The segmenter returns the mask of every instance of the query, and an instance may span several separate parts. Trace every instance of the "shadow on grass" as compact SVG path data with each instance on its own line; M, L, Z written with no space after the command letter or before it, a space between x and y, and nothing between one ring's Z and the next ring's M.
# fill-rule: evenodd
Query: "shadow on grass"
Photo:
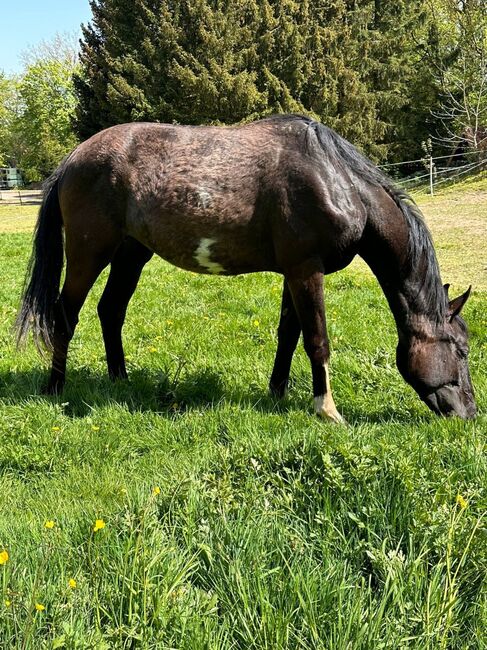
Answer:
M0 374L0 399L4 404L33 403L62 404L65 414L74 418L82 418L91 414L92 409L115 404L122 406L130 412L154 412L166 418L193 411L212 410L220 403L231 404L253 409L259 413L283 414L295 411L311 412L311 396L303 400L302 391L292 389L283 401L270 395L264 387L250 385L245 389L226 385L220 374L209 369L191 372L186 370L179 376L175 377L163 371L152 371L141 369L132 370L128 380L111 381L106 374L84 368L69 370L65 389L60 396L47 396L42 393L42 387L46 384L48 375L45 370L37 369L21 372L7 371ZM382 407L371 410L349 400L342 412L349 425L423 424L435 417L427 409L420 406L410 410L404 407L385 403Z
M48 372L38 369L20 372L9 371L0 373L0 400L5 404L62 404L65 414L74 418L81 418L91 414L93 408L119 403L130 412L154 412L166 418L188 412L214 409L216 405L223 402L252 408L259 412L270 413L282 413L306 408L298 398L279 400L257 387L244 391L237 388L232 389L225 385L220 375L210 370L187 372L175 379L168 374L137 369L130 372L129 379L112 381L106 376L85 367L69 371L65 388L62 394L55 396L43 395L42 390L47 381Z

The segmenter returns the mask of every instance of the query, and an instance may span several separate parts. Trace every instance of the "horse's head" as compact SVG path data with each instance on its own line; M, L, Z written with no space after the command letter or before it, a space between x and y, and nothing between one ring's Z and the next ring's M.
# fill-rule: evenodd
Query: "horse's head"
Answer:
M468 338L466 324L459 315L470 293L470 287L464 294L449 302L445 320L434 336L413 336L406 342L400 342L397 349L397 366L404 379L413 387L427 406L437 414L447 416L456 415L464 419L473 418L477 413L468 365ZM448 292L448 284L444 290Z

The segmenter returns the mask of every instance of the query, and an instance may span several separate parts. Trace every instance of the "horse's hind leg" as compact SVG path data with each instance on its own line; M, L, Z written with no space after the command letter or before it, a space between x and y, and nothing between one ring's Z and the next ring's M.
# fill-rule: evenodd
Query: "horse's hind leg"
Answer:
M105 289L98 305L98 312L102 328L106 352L106 356L109 375L112 379L127 377L121 334L128 304L135 290L143 268L153 255L151 251L133 238L129 237L123 241L112 260L110 273Z
M118 229L112 227L111 222L103 218L101 213L98 221L102 224L99 228L96 237L88 236L80 224L79 216L82 212L73 212L65 228L66 272L64 284L58 300L55 304L52 367L49 381L45 391L49 394L55 394L61 392L65 383L66 365L68 348L78 322L78 317L87 295L100 273L110 262L121 240L121 235Z
M284 279L282 298L279 327L278 325L278 344L272 373L269 386L271 393L278 397L283 397L286 393L290 371L292 359L300 335L301 329L300 323L293 302L287 281Z
M67 249L67 260L66 275L63 287L55 308L55 317L53 341L53 357L50 378L45 390L46 394L56 394L61 392L64 386L68 348L78 322L79 313L89 291L103 269L109 263L114 247L96 254L88 250L84 251L82 244L74 254L69 255L69 245Z
M323 292L323 272L316 262L311 261L293 269L286 277L303 333L304 348L310 360L313 380L313 390L316 415L340 423L344 421L335 406L330 386L328 364L330 353L326 325Z

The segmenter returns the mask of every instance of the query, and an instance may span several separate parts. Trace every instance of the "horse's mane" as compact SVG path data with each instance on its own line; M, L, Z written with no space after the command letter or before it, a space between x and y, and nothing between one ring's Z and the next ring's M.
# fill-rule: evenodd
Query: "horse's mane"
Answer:
M274 122L289 121L301 121L314 133L323 151L341 161L357 176L371 185L384 189L394 201L401 211L407 223L409 236L407 263L409 270L417 268L424 265L424 272L416 299L421 300L423 308L440 323L445 318L447 303L445 293L441 282L438 264L430 233L420 209L406 191L396 186L393 181L362 154L349 142L328 127L306 116L293 115L278 115L267 119Z

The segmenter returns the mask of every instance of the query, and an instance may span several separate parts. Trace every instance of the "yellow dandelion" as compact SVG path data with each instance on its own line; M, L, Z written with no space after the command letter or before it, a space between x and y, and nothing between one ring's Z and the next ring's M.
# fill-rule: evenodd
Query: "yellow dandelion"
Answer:
M4 550L0 552L0 565L3 565L7 563L9 559L9 555L7 551L8 550Z
M77 586L77 582L74 578L70 578L68 582L68 586L72 589L75 589Z
M260 323L259 320L255 319L253 322L253 324L255 327L259 327Z
M11 601L9 600L5 600L4 603L7 608L11 606Z
M468 503L468 502L462 495L458 494L456 498L456 502L458 506L462 509L464 509L467 507Z
M95 523L93 527L93 531L96 532L105 528L105 524L106 525L103 519L96 519Z
M44 525L45 528L48 529L53 529L55 526L55 521L53 520L47 520Z
M91 427L93 431L98 431L100 430L100 426L96 425L92 425L92 427Z
M173 325L173 321L169 319L167 319L166 322L166 324L170 326Z
M44 611L45 610L45 606L43 604L39 603L35 603L35 609L40 612Z
M60 427L58 426L53 426L52 429L52 431L60 431Z
M152 353L156 353L158 351L157 348L152 346L152 347L149 348L149 352Z
M155 486L153 489L153 494L157 496L158 495L161 493L161 488L159 486Z

